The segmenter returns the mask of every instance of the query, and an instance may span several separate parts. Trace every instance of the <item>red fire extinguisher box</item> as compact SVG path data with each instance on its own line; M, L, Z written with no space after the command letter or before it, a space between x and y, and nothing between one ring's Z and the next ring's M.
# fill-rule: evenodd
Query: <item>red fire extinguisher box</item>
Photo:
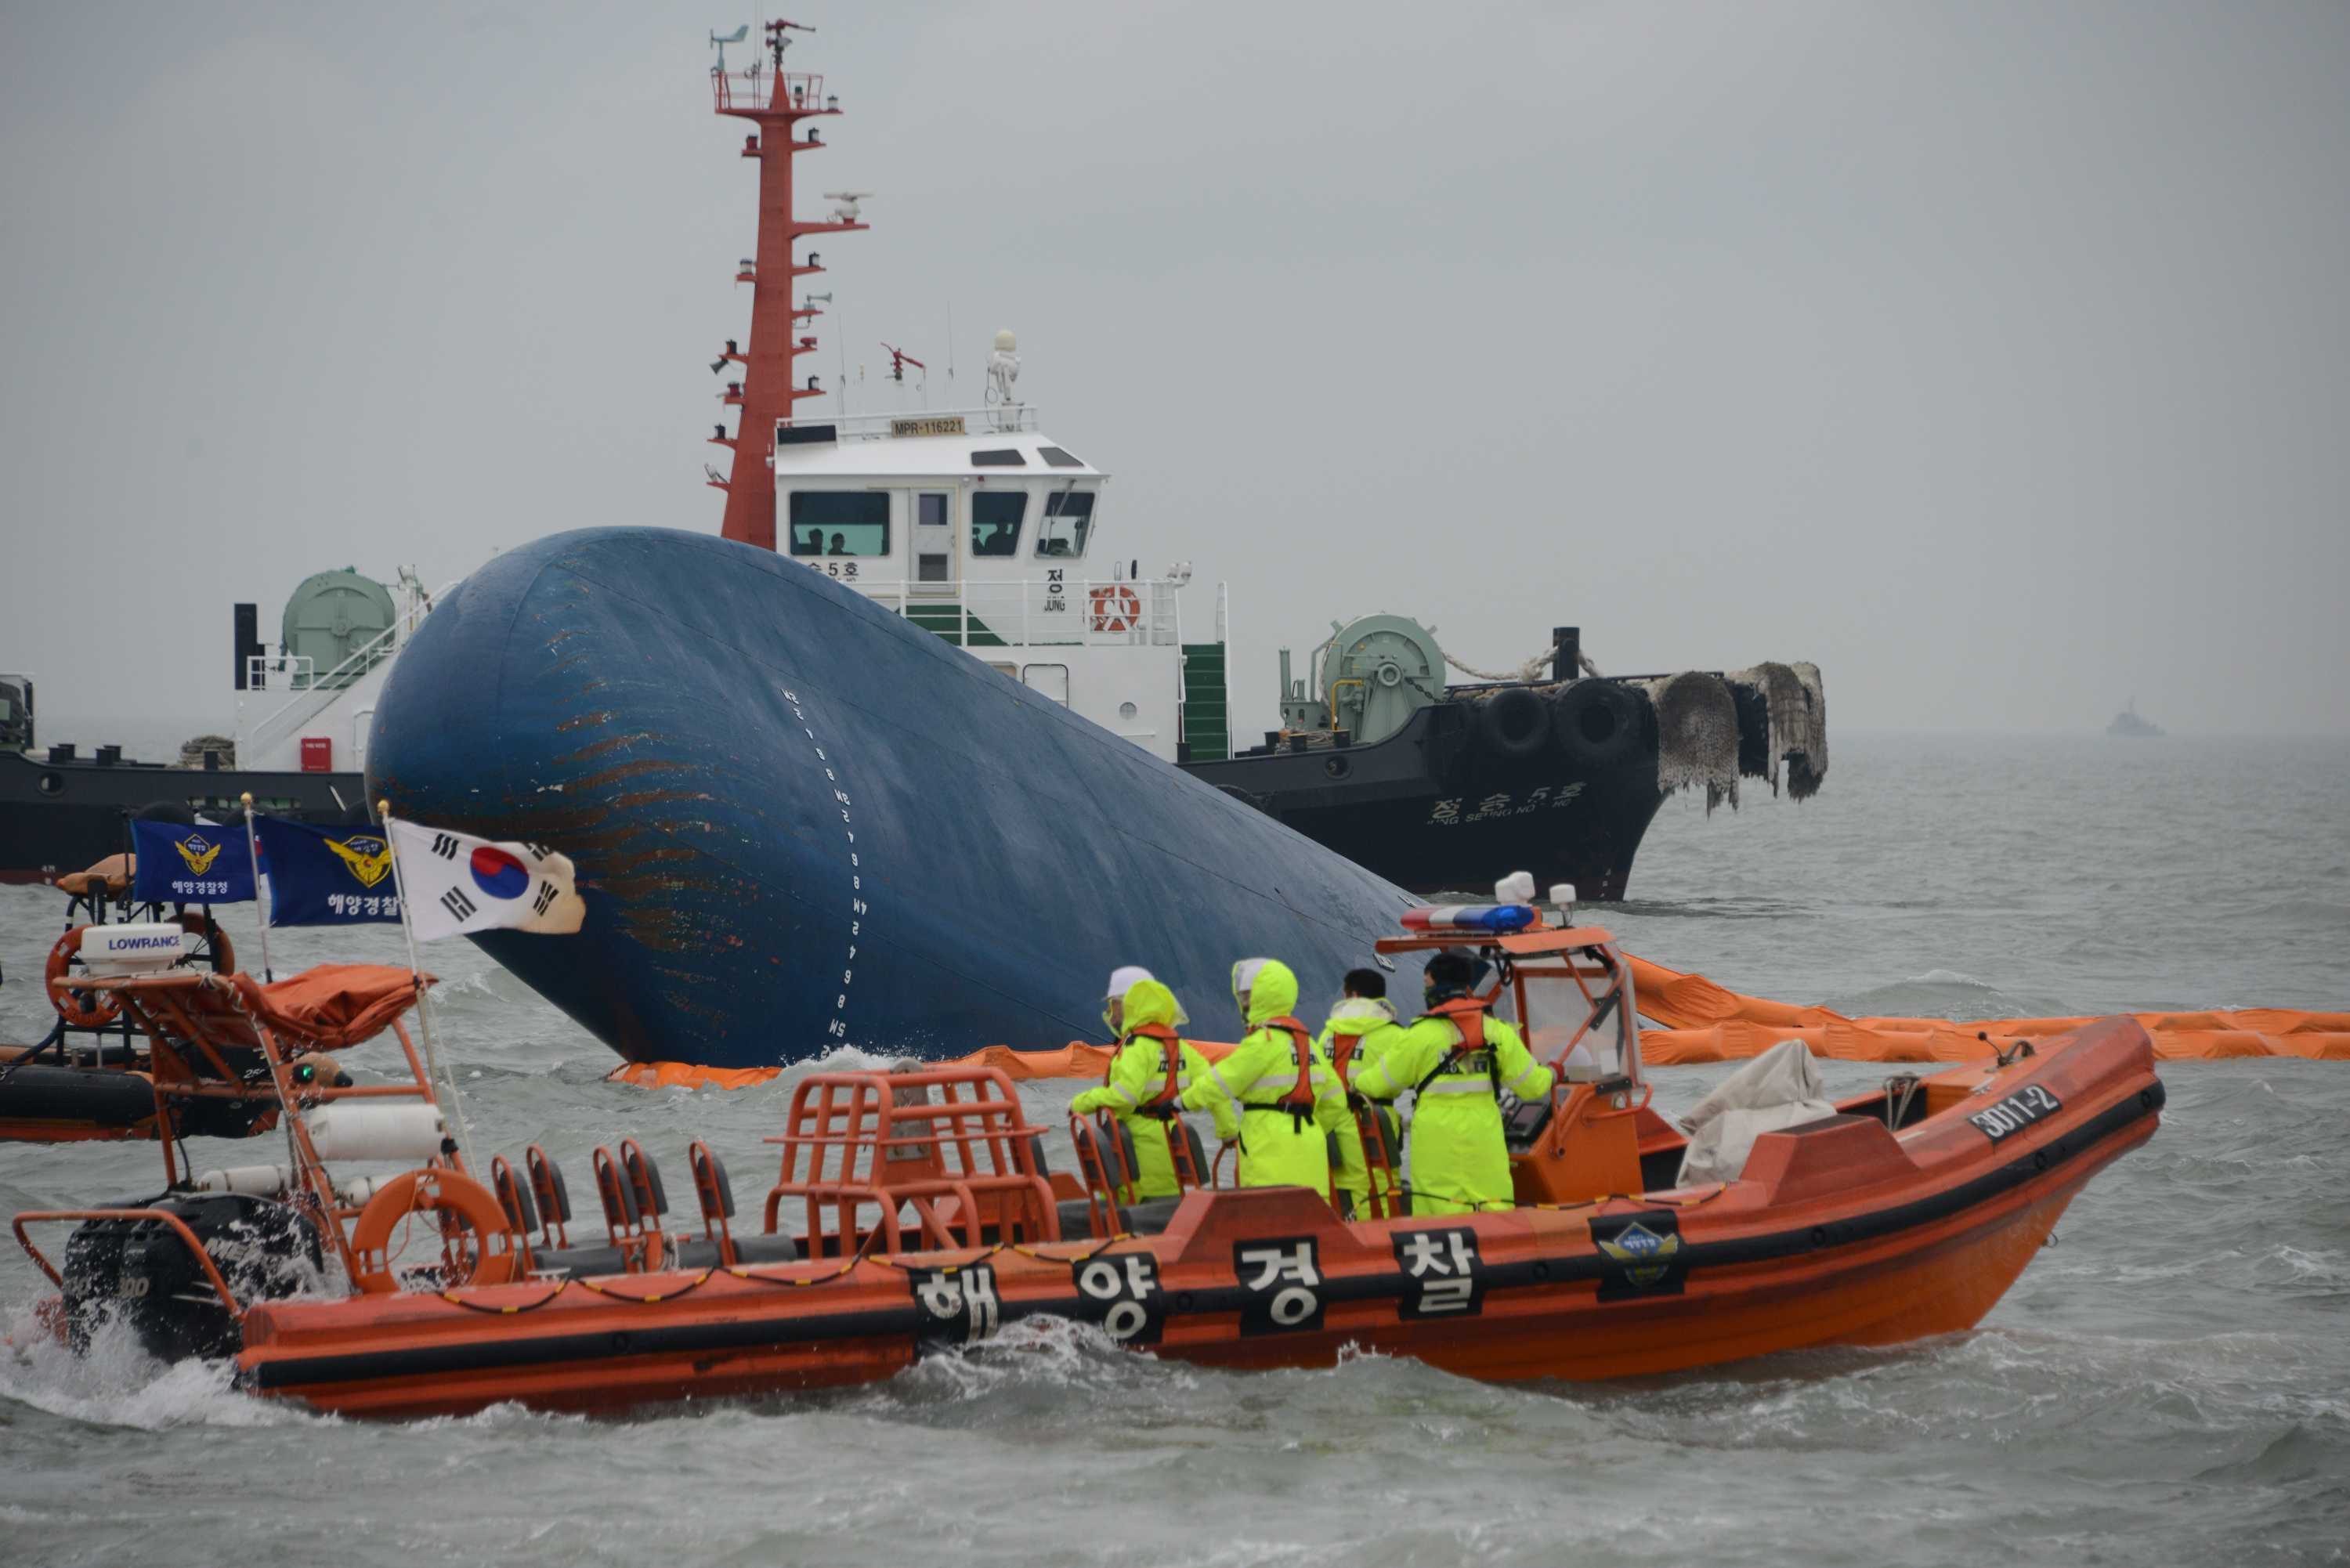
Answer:
M328 773L332 771L332 742L329 737L303 737L300 742L301 770L305 773Z

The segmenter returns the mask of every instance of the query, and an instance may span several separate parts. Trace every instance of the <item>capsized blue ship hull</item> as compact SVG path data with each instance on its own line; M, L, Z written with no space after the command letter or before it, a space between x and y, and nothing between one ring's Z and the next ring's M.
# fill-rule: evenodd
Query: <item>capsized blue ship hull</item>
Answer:
M1229 1026L1228 968L1238 957L1276 955L1299 969L1309 1003L1326 997L1414 899L1399 888L1066 710L831 580L772 553L681 531L604 528L556 535L495 559L443 599L404 649L380 701L368 754L369 789L400 817L562 849L577 865L588 916L576 938L492 934L483 947L624 1057L733 1067L791 1063L843 1044L938 1058L999 1043L1040 1048L1101 1035L1100 995L1114 965L1141 962L1174 985L1205 1035Z

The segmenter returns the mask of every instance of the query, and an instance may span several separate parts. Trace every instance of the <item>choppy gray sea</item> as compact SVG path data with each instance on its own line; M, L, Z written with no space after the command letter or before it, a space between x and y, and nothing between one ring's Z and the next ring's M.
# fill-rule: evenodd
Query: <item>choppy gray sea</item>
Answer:
M2350 1560L2350 1064L2258 1061L2170 1064L2164 1129L2087 1189L2014 1290L1976 1332L1899 1349L1795 1354L1700 1374L1596 1386L1486 1386L1387 1359L1271 1376L1205 1372L1114 1349L1086 1330L1039 1324L865 1391L586 1421L499 1409L468 1419L364 1427L251 1401L215 1366L160 1367L117 1342L80 1363L47 1345L0 1350L0 1563L2336 1563ZM1669 804L1612 925L1643 955L1754 993L1864 1012L1969 1016L2262 1005L2350 1008L2350 742L1838 735L1827 789L1802 808L1752 793L1740 815ZM730 1095L608 1085L603 1049L465 943L431 952L479 1148L542 1142L580 1173L592 1145L636 1135L679 1173L689 1137L708 1136L754 1191L789 1084ZM123 1195L153 1184L151 1147L0 1147L0 1212ZM47 1025L37 966L63 915L56 895L0 888L0 1039L26 1039ZM278 933L276 965L400 955L393 929L358 937ZM0 1322L23 1343L38 1278L11 1245L0 1258ZM1659 1069L1659 1108L1684 1109L1728 1068ZM1884 1069L1829 1064L1837 1092L1867 1087Z

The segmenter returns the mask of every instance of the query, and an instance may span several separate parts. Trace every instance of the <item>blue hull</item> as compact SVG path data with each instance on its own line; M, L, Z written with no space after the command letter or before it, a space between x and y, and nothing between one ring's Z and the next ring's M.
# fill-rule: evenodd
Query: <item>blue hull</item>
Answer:
M1413 898L1396 887L1061 708L897 616L773 553L682 532L616 528L560 534L497 558L444 599L405 649L380 701L369 753L369 788L402 817L560 848L577 862L589 912L576 939L488 936L482 946L624 1057L733 1067L793 1063L842 1044L937 1058L998 1043L1037 1048L1100 1035L1101 989L1114 965L1140 962L1170 981L1208 1035L1229 1024L1228 970L1235 958L1276 955L1298 969L1309 1005L1326 998Z

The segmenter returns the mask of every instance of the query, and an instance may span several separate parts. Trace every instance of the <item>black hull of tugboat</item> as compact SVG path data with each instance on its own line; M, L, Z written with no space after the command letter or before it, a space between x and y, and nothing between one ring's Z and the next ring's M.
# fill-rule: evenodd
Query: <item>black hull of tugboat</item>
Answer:
M1378 875L1419 894L1486 894L1491 883L1519 869L1533 873L1540 886L1571 882L1582 899L1621 899L1644 835L1663 801L1656 739L1644 698L1618 686L1629 702L1616 703L1632 720L1603 746L1544 735L1539 747L1512 754L1496 743L1478 703L1458 700L1422 709L1399 732L1375 744L1291 750L1263 749L1225 761L1184 764L1186 771Z
M359 774L186 769L128 762L102 763L88 758L59 762L24 753L0 753L0 883L42 883L128 849L125 818L157 804L192 811L223 812L234 808L242 794L252 794L259 808L274 815L328 824L365 821L363 782Z

